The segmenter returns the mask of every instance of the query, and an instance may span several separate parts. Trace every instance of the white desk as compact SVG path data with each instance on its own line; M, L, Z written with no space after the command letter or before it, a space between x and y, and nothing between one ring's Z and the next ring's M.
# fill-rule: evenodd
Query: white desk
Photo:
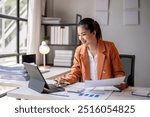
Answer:
M150 100L150 98L148 97L136 96L131 94L133 90L137 89L138 88L140 87L130 87L126 89L121 92L113 92L112 95L107 99L112 100Z
M2 91L0 93L0 97L5 96L7 92L8 91L9 91L9 86L10 87L13 87L11 88L16 87L21 87L19 88L23 87L27 87L28 81L22 81L10 80L0 79L0 86L4 88L2 88L1 89L5 88L3 89L6 89L7 87L8 90ZM56 77L58 77L62 75L67 74L69 71L70 73L70 68L62 67L51 67L50 70L50 72L43 73L44 78L47 79L52 79Z
M50 70L50 72L43 73L44 78L47 79L52 79L60 76L66 74L70 72L71 68L61 67L51 67Z
M8 92L17 88L17 87L21 87L26 86L28 82L23 81L19 81L11 80L0 79L0 97L2 97L8 94L6 93Z
M8 92L7 96L9 97L20 98L34 100L38 100L36 99L41 100L65 100L74 99L76 100L81 99L81 100L84 99L79 97L77 98L78 97L74 94L75 95L71 94L73 93L69 94L69 97L62 96L58 96L49 94L41 94L31 89L30 90L27 86L23 86L25 87L22 87L19 89L9 92ZM150 98L147 97L135 96L130 93L135 89L137 88L135 87L128 87L130 88L123 90L125 91L119 92L114 92L112 93L108 96L107 100L150 100Z
M61 99L78 99L74 96L65 97L63 96L59 96L47 94L41 94L33 90L28 88L28 81L22 81L8 80L0 79L0 83L1 87L3 85L8 86L12 86L21 87L18 89L14 90L7 93L7 96L16 98L31 99L38 99L47 100L51 100L56 99L54 100ZM130 88L132 87L129 88L121 92L114 92L106 99L111 100L150 100L150 98L145 97L135 96L131 95L132 90L137 88L135 87ZM70 68L58 67L51 67L50 71L51 72L43 73L44 78L47 79L52 79L56 77L58 77L67 73L70 72Z

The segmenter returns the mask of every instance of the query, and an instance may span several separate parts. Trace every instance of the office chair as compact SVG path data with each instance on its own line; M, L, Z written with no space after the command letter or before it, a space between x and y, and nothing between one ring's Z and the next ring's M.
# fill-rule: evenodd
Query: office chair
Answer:
M30 54L28 55L22 55L22 64L23 62L32 63L36 63L36 54Z
M120 56L123 66L126 77L126 81L124 82L127 82L128 86L134 86L134 76L135 62L135 55L130 55L120 54Z

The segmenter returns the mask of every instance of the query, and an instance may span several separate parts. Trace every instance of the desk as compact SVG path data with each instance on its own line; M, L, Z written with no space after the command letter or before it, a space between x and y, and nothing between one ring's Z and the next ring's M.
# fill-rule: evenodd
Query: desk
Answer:
M36 100L34 99L49 100L57 100L61 99L59 100L65 99L63 100L67 99L65 100L72 99L78 99L72 96L68 97L52 95L48 94L41 94L33 90L28 88L28 81L22 81L8 80L0 79L0 85L13 86L19 87L21 88L11 91L10 90L7 94L8 97L20 98L27 99L31 99ZM106 99L111 100L150 100L150 98L145 97L135 96L131 95L132 90L137 88L135 87L129 87L129 88L121 92L115 92L111 93L111 95ZM51 67L50 72L43 73L44 78L47 79L52 79L56 77L58 77L67 73L70 72L70 68L58 67Z
M23 86L25 87L22 87L19 89L9 92L8 92L7 96L9 97L20 98L32 100L71 100L69 99L75 100L82 99L84 98L76 98L76 96L71 94L69 97L61 96L54 95L48 94L41 94L31 89L30 90L27 86ZM150 100L150 98L145 97L137 96L132 95L131 92L135 89L137 88L135 87L130 87L121 92L113 92L108 96L107 100Z
M8 92L12 90L14 90L18 87L22 87L27 85L27 82L23 81L19 81L11 80L0 79L0 98L7 95L7 91Z
M44 78L47 79L52 79L60 76L66 74L70 72L71 68L61 67L51 67L50 70L50 72L43 73Z
M150 98L146 97L132 95L131 93L132 91L137 89L138 88L139 90L139 87L130 87L126 89L121 92L113 92L112 95L107 99L112 100L150 100Z
M43 73L44 78L47 79L52 79L56 77L58 77L62 75L67 74L69 71L70 73L70 68L62 67L51 67L50 72ZM27 87L28 83L28 81L22 81L10 80L0 79L0 86L2 87L3 85L4 88L8 86L9 87L18 87L22 88L23 87ZM0 97L5 96L7 92L5 92L10 90L6 90L6 91L1 93L0 91Z

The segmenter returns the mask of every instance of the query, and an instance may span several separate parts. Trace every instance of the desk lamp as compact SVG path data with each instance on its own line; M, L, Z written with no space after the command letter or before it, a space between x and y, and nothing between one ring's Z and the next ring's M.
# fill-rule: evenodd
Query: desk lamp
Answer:
M43 53L43 68L46 69L49 67L47 66L46 65L46 57L45 59L46 53L47 55L50 51L50 48L49 47L45 41L42 41L42 42L39 48L39 51L42 55Z

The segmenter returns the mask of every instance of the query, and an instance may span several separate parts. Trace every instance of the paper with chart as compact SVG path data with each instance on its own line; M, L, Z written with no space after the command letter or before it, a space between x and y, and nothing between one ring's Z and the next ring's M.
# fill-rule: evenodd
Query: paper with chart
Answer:
M125 77L124 75L123 77L113 78L102 80L86 80L85 83L85 88L90 87L98 87L111 86L118 85L124 81Z

